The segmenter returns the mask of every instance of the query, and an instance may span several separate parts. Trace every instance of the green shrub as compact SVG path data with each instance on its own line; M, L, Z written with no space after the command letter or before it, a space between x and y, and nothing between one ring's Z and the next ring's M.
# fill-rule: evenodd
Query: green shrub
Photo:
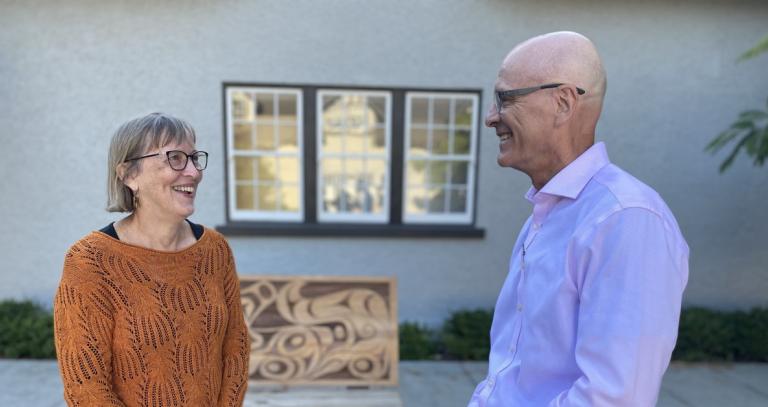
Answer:
M673 360L690 361L739 361L768 362L768 309L754 309L748 312L740 311L715 311L697 307L682 309L677 345L673 353Z
M399 327L399 338L400 360L420 360L435 359L437 356L437 340L435 332L427 327L413 322L402 322Z
M735 361L745 361L768 362L768 309L763 309L755 308L748 312L738 312L734 313L734 319L735 327L733 335L733 349Z
M31 301L0 300L0 358L55 358L55 354L53 334L53 318L52 313L43 307Z
M493 310L477 309L475 310L460 310L453 313L445 323L442 332L442 342L446 358L462 360L487 360L490 349L490 330L493 314Z
M673 359L685 361L713 361L734 360L734 353L732 347L734 328L733 320L726 317L726 313L695 307L682 310L676 347L673 353Z

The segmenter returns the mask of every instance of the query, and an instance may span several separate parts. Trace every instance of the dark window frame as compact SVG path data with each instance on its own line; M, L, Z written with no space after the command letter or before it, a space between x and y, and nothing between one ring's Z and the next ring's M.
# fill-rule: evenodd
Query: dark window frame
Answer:
M215 228L223 234L233 236L318 236L341 237L411 237L484 238L485 230L476 227L479 171L482 89L453 88L447 89L433 88L365 86L350 85L235 82L222 82L222 125L224 144L223 153L226 223ZM246 221L232 221L229 206L229 166L227 130L227 91L229 87L283 88L300 89L302 94L303 176L303 186L304 222ZM392 96L390 124L392 133L390 149L391 153L389 168L389 222L385 224L317 222L317 131L316 124L317 90L328 89L359 91L379 91L390 92ZM421 92L439 94L467 93L476 94L478 98L477 114L476 143L474 166L472 221L467 224L420 223L416 224L403 223L402 208L405 125L405 101L407 92Z

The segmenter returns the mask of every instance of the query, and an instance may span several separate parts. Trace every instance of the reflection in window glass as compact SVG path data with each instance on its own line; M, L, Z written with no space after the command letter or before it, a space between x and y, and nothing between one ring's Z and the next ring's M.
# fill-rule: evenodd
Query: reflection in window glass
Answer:
M295 89L287 89L248 87L234 87L227 90L228 112L228 126L230 171L230 215L233 220L290 220L299 221L303 219L303 206L301 198L302 171L301 150L301 93Z
M384 223L388 221L388 200L389 124L390 94L384 92L320 90L318 94L318 165L319 169L318 194L318 220L336 222L371 222Z
M472 223L472 210L473 172L476 154L474 145L478 106L477 96L472 94L457 94L412 92L406 95L406 139L403 202L403 218L405 222L466 223Z

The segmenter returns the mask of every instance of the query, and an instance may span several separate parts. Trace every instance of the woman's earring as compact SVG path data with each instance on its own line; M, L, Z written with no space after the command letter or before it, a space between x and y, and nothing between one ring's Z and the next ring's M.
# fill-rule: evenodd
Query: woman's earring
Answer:
M133 210L135 211L139 206L138 190L134 191L132 191L132 198Z

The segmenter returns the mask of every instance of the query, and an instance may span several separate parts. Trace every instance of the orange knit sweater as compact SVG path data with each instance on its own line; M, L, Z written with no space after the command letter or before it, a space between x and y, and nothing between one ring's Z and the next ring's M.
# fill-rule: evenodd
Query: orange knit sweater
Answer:
M66 254L62 278L54 303L55 341L65 398L69 406L141 406L145 407L192 406L241 406L247 386L249 342L240 302L239 285L230 248L219 233L206 228L200 239L193 246L178 252L168 253L129 245L100 232L93 232L74 244Z

